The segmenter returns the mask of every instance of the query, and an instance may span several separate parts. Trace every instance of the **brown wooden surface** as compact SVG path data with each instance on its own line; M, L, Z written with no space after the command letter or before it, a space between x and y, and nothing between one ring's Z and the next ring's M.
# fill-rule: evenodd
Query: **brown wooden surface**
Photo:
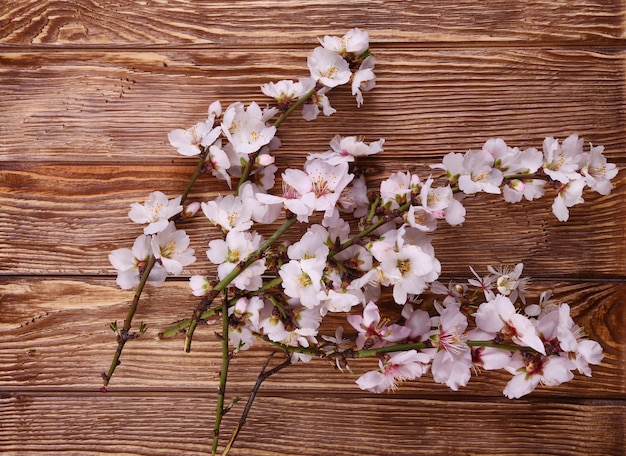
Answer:
M308 152L322 152L335 133L365 135L368 141L385 137L385 154L366 161L373 181L404 168L428 174L427 165L448 152L480 147L487 137L502 136L511 146L540 147L544 136L578 133L591 143L606 145L606 156L626 167L624 2L615 0L502 1L417 1L281 2L109 1L5 0L0 6L0 453L15 455L62 454L192 455L208 453L219 361L216 323L199 328L192 352L183 354L181 336L159 342L154 337L170 323L188 316L195 303L184 277L146 291L136 319L148 323L147 336L128 344L108 394L99 392L101 372L107 368L116 345L107 323L123 319L132 293L118 290L107 256L111 249L130 245L140 230L126 218L130 202L145 200L148 192L159 189L173 196L181 191L195 163L177 155L167 142L167 131L199 121L211 101L265 101L258 87L265 81L306 76L305 57L323 34L341 34L354 25L370 31L379 82L358 111L346 89L330 94L338 113L310 124L294 117L281 126L281 166L299 164ZM487 264L524 262L535 282L532 293L551 287L572 307L576 320L604 347L605 358L591 378L580 376L559 388L541 388L526 398L512 402L501 397L507 374L482 373L456 394L426 378L405 384L397 394L369 395L357 389L352 375L336 373L322 361L291 367L266 382L234 453L242 455L416 455L555 454L625 455L626 393L626 174L621 170L611 196L585 194L586 204L572 208L569 223L558 223L551 213L549 200L512 206L485 195L467 201L468 216L463 228L441 227L434 243L445 277L467 277L469 264L483 270ZM235 358L228 394L245 396L270 349L260 346ZM187 223L200 261L185 270L186 275L204 271L208 223L200 217ZM204 178L193 191L193 198L205 199L224 189ZM234 423L238 405L223 432ZM354 365L364 370L369 360Z

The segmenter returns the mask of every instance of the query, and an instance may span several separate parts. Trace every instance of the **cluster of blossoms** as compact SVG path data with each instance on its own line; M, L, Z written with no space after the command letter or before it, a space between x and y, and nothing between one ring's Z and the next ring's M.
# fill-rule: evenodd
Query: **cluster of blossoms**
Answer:
M356 346L386 347L392 345L398 350L402 344L410 348L381 356L378 370L365 373L356 381L362 389L378 392L396 388L399 383L420 377L430 369L434 381L446 385L456 391L470 380L472 371L502 369L514 375L503 390L507 398L518 398L533 391L538 384L554 386L573 379L573 370L591 377L590 364L599 364L603 357L601 346L596 342L585 338L583 330L575 324L570 314L570 307L565 303L557 303L550 300L551 292L543 292L537 304L525 306L525 316L519 309L526 304L524 293L528 278L519 276L523 267L520 262L514 270L489 268L491 273L484 277L469 280L467 284L451 284L447 287L437 281L431 283L431 292L446 295L442 303L435 301L436 316L431 316L423 309L416 309L409 303L402 308L402 324L382 324L379 310L375 303L368 303L363 312L363 316L351 315L347 320L358 332Z
M434 380L455 390L468 383L473 369L504 369L515 375L503 392L511 399L529 393L539 384L556 385L571 379L575 370L590 376L589 364L599 364L603 353L598 343L583 338L583 331L573 323L567 304L553 303L545 293L537 304L526 305L526 278L521 276L523 266L490 268L488 276L471 278L468 283L445 286L438 281L442 269L430 241L440 219L455 227L465 220L464 196L482 192L503 195L506 201L534 200L554 191L553 212L561 222L569 217L568 208L581 202L585 185L605 196L618 170L603 157L603 147L592 146L585 153L582 140L573 135L561 142L547 137L542 150L511 148L500 138L488 140L480 150L447 154L441 164L431 165L434 175L422 176L409 172L393 173L373 190L355 164L358 159L383 152L384 139L366 143L361 137L333 137L328 151L309 155L302 169L285 169L280 175L281 189L275 190L278 170L273 154L280 146L276 131L286 116L299 106L305 119L335 113L328 100L329 90L348 83L360 107L364 93L375 85L374 62L367 33L355 28L342 37L325 37L308 58L309 76L298 81L285 80L262 85L262 92L274 100L274 108L236 102L223 110L219 101L210 105L208 118L190 128L171 131L168 140L184 156L200 156L201 170L226 182L233 192L206 202L184 205L181 197L170 199L155 191L143 205L134 203L128 216L135 222L148 224L132 248L112 251L109 259L118 272L117 283L126 290L144 281L160 285L168 274L177 275L196 259L187 234L174 226L200 210L224 236L209 241L206 256L217 270L190 278L191 292L202 300L188 326L187 339L205 313L227 319L229 354L250 348L259 338L288 352L293 363L323 356L344 370L352 357L379 356L379 369L365 373L356 381L361 388L379 393L431 371ZM344 338L344 327L337 327L333 336L324 335L323 319L330 313L344 315L351 330ZM424 292L446 295L442 302L435 302L435 316L414 305ZM399 306L401 317L394 323L381 316L378 303L389 299ZM284 221L272 237L265 237L256 230L257 225L275 223L284 215ZM294 224L303 226L300 240L276 242Z
M567 221L569 217L569 207L583 203L582 193L586 186L603 195L609 194L611 190L611 179L617 175L616 164L608 163L603 155L604 147L590 145L589 152L584 152L584 141L576 135L571 135L561 142L550 136L543 141L543 152L534 148L522 149L509 147L501 138L489 139L480 150L470 150L464 154L452 153L445 156L442 163L432 167L445 170L452 185L456 185L465 194L473 194L478 192L501 193L500 187L503 186L502 192L505 200L511 203L516 203L524 199L531 201L544 195L547 186L556 190L552 211L559 221Z

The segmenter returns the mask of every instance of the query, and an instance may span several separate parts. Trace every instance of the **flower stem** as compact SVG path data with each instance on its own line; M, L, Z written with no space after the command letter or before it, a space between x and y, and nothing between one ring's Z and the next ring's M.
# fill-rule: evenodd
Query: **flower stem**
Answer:
M273 125L274 127L278 128L291 113L299 107L301 106L317 92L318 87L314 87L307 92L297 101L293 104L282 114L278 118Z
M420 350L430 347L427 342L417 342L417 343L393 345L379 348L363 350L357 350L354 352L356 358L361 358L377 356L381 353L387 353L392 352L405 351L413 349ZM524 349L532 350L531 348L514 345L496 344L490 341L477 340L479 341L467 341L466 344L470 347L487 347L494 348L506 351L518 352Z
M141 294L156 260L154 256L150 255L135 292L133 300L128 310L122 329L118 332L117 339L118 345L110 366L108 372L102 374L105 388L108 385L117 367L121 363L120 358L124 347L127 341L138 337L138 334L130 332L132 320L136 312Z
M221 336L222 358L222 364L220 372L219 386L218 393L215 419L213 431L212 450L212 455L215 456L216 454L219 441L219 436L220 428L224 412L224 403L228 371L230 358L229 347L229 339L228 335L229 327L228 304L226 299L224 299L221 310L222 318L222 332Z
M157 338L160 340L171 337L173 335L188 328L191 322L191 317L180 322L175 325L158 334ZM216 311L215 307L207 310L201 314L200 319L203 320L215 315Z
M209 148L207 147L202 150L197 165L188 182L182 194L180 204L182 205L188 196L195 182L201 173L205 163Z
M344 250L349 247L355 243L360 239L368 235L384 224L396 217L390 216L385 216L387 217L382 217L377 221L362 231L358 233L335 249L329 253L329 258L331 258L338 253ZM410 206L410 200L402 205L396 210L399 214L408 210Z

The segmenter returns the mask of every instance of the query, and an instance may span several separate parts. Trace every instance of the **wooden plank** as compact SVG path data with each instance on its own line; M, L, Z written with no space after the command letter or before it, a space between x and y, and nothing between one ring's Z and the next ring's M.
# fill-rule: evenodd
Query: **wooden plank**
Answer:
M90 165L77 165L69 163L4 163L0 178L0 273L11 274L115 274L107 255L116 248L131 247L134 240L142 231L142 227L130 221L127 216L131 202L144 202L151 191L160 190L173 197L181 193L195 165L195 158L186 165L130 164L114 165L109 162ZM463 227L451 227L442 222L432 237L445 276L466 276L470 265L485 270L488 264L525 262L527 274L538 278L623 279L626 275L626 243L624 239L624 205L626 201L626 175L622 172L615 180L613 193L605 198L591 191L585 192L586 203L572 207L568 223L559 223L550 209L554 194L537 201L512 205L503 201L501 196L484 194L466 200L467 217ZM209 240L220 235L201 212L194 219L179 226L189 232L198 261L184 270L186 274L205 273L214 269L205 255ZM386 154L364 162L373 186L393 172L410 170L426 177L433 171L421 163L392 159ZM209 176L203 176L196 185L192 200L204 201L228 190L223 182L217 182ZM298 240L306 227L289 230L286 240ZM282 162L300 167L300 158L288 158ZM278 225L258 228L268 237Z
M624 136L624 53L605 48L552 48L420 49L413 46L405 49L373 48L377 61L377 88L365 95L365 103L359 110L346 87L330 93L331 104L339 111L333 116L308 123L296 116L286 122L279 133L284 145L282 154L302 156L312 150L326 150L333 135L365 135L372 140L384 137L387 152L398 158L430 157L480 147L488 137L499 136L516 147L541 147L542 138L553 135L561 139L573 133L606 147L607 156L626 161L626 140ZM205 118L209 103L218 99L226 106L236 100L269 102L258 89L263 82L307 76L306 55L301 49L242 50L221 48L214 50L103 51L61 50L53 52L9 51L0 52L0 108L0 161L62 160L81 163L105 160L141 162L159 160L168 161L178 156L166 139L172 128L186 128Z
M537 401L527 400L508 402L483 400L447 401L396 398L392 396L346 398L322 394L279 397L259 396L231 454L236 455L360 455L529 455L533 454L556 455L602 454L608 456L623 456L626 415L624 401ZM197 455L210 453L210 432L214 403L204 392L193 396L162 393L142 396L109 393L92 395L19 393L3 395L0 399L0 453L15 456L62 453L88 455ZM241 406L237 405L227 417L222 434L225 443Z
M247 46L251 44L270 45L307 41L326 34L340 34L356 26L369 30L374 40L393 43L412 42L525 41L607 41L623 37L623 4L617 0L572 0L540 1L522 0L515 2L461 0L441 3L369 0L355 0L347 2L286 0L280 1L195 2L187 0L168 1L167 6L156 0L127 4L106 0L71 1L7 0L0 11L0 43L11 45L91 45L95 46L126 45L185 45L210 44Z
M107 327L109 322L124 319L132 294L118 290L111 279L9 279L3 278L0 285L0 389L21 390L34 387L50 389L69 388L96 391L101 385L100 373L108 368L115 349L115 336ZM198 298L191 296L187 282L173 281L160 288L147 288L135 319L135 329L142 320L149 326L146 335L127 344L119 367L110 387L112 391L215 389L217 384L221 353L215 333L220 331L220 322L211 321L197 330L192 352L183 353L183 334L164 340L156 340L156 335L178 321L190 316ZM570 304L577 323L584 327L590 338L602 344L606 356L600 366L594 366L591 379L578 374L572 382L555 388L538 388L532 397L549 397L610 398L626 394L626 360L623 348L626 341L626 284L562 283L538 283L531 286L530 299L535 299L541 291L552 288L555 292L554 299ZM263 390L277 394L286 391L329 391L350 396L360 392L354 382L358 376L334 371L325 361L315 360L310 363L291 366L274 377ZM483 372L457 394L433 382L429 374L417 381L404 383L400 394L454 400L466 395L500 397L510 374ZM249 390L271 348L259 342L254 348L235 357L229 379L229 390L241 395ZM343 325L347 335L352 331L342 315L335 315L320 332L331 336L338 325ZM374 368L376 360L353 361L352 366L358 374ZM398 313L399 307L392 304L385 307L389 317Z

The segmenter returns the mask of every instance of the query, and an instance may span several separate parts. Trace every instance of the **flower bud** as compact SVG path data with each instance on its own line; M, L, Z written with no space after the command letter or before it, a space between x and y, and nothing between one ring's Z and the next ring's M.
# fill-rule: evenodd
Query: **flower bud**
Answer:
M261 166L267 166L273 164L275 161L275 157L271 155L267 154L259 154L256 159L256 163Z
M183 213L185 218L190 218L194 216L200 208L201 207L200 202L193 202L185 206Z

